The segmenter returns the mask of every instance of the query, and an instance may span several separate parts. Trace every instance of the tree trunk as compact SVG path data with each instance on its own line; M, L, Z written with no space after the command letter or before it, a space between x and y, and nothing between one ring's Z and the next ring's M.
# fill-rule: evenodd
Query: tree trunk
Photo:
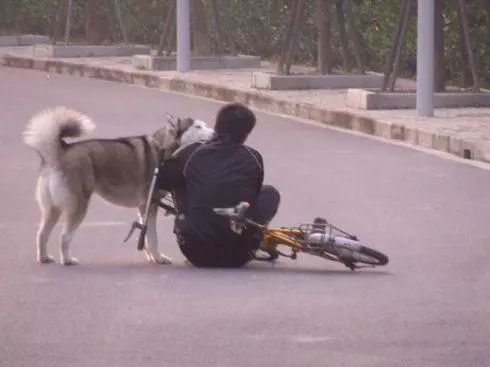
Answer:
M165 51L166 56L170 56L173 50L176 50L176 23L177 22L173 21L170 28L169 38L167 40L167 44L166 49L167 47L166 53Z
M229 48L228 52L232 55L237 55L237 51L235 43L234 29L230 25L229 18L230 20L229 11L229 0L216 0L218 5L218 9L222 9L222 13L225 15L221 17L222 26L222 30L224 30L223 37L223 41L225 45Z
M296 46L301 33L301 27L305 10L305 0L297 0L297 6L296 15L294 23L293 30L289 46L287 50L285 62L285 73L290 74L291 65Z
M112 40L115 41L118 39L118 29L116 15L112 13L115 13L115 9L113 12L113 5L112 0L105 0L105 5L108 10L107 16L108 14L109 25L110 35Z
M59 0L58 2L58 6L56 14L54 21L54 24L52 32L52 44L56 44L57 37L62 14L65 1L63 0Z
M344 70L350 73L351 69L351 65L349 56L348 45L345 26L345 18L343 9L342 0L337 0L336 5L336 12L339 30L339 35L341 47L341 51L343 63Z
M358 31L356 27L355 20L351 5L349 0L344 0L343 3L347 20L349 27L349 35L351 39L353 46L355 58L356 59L357 69L360 74L364 74L364 66L362 58L361 46L360 37Z
M211 45L211 41L208 30L206 13L203 1L201 0L190 0L191 7L192 21L192 30L193 50L195 55L205 56L206 55L210 55L212 49Z
M67 12L66 22L65 31L65 45L68 45L69 43L70 36L71 30L71 26L72 10L72 6L73 4L72 0L66 0L68 1Z
M464 38L465 38L464 33L463 26L460 20L458 26L459 43L460 53L461 53L462 65L461 82L463 87L466 88L470 85L472 79L471 72L468 67L467 59L468 61L468 56L466 50ZM457 5L458 9L459 14L459 4Z
M479 79L477 71L475 57L472 49L469 31L467 12L466 5L464 0L459 0L459 9L460 21L463 29L464 37L464 41L468 58L468 60L472 74L473 80L473 90L475 93L479 91Z
M396 48L395 57L393 68L393 70L390 76L388 85L389 91L393 92L395 87L397 77L398 77L403 48L410 19L412 10L413 8L414 0L407 0L405 3L405 10L401 29L398 44Z
M114 7L116 16L122 35L124 44L128 44L128 37L126 28L123 19L121 6L119 0L114 0Z
M87 43L97 45L110 38L109 21L103 5L104 3L99 0L87 0L85 11L85 36Z
M164 48L168 50L170 44L172 29L172 27L175 21L176 15L176 0L171 0L171 4L170 8L167 13L165 20L164 26L160 37L159 46L156 54L160 57L163 53Z
M278 61L277 74L281 74L284 73L284 65L286 58L287 53L290 43L292 35L296 17L298 0L293 0L291 4L291 8L290 15L288 22L285 27L283 31L282 43L280 57Z
M218 4L217 5L217 0L212 0L213 13L215 25L216 26L217 42L217 47L219 57L224 55L223 36L222 37L221 21Z
M280 17L280 11L283 4L282 3L284 2L277 0L272 0L271 3L270 11L271 17L271 23L274 24L277 22Z
M331 22L330 11L330 0L318 0L317 3L318 9L317 28L318 32L317 45L317 66L319 74L329 74L332 69L332 60L333 56L332 51Z
M397 26L395 37L388 58L386 65L381 91L386 91L388 84L388 80L393 70L393 65L400 40L401 35L405 16L407 8L407 2L412 0L404 0L404 1L400 8L398 20L396 24Z
M434 88L435 92L441 92L445 91L445 83L446 79L445 62L444 39L444 20L443 16L444 8L444 0L435 0L435 37L434 44L435 42L434 67L434 81L435 83Z

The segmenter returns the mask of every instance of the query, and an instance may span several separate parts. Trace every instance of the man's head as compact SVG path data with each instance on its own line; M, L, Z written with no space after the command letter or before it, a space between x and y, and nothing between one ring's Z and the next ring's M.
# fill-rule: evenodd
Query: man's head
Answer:
M242 143L244 142L255 125L256 119L254 113L249 108L242 104L238 103L224 105L219 111L216 120L215 128L214 128L217 135L228 134L234 143Z

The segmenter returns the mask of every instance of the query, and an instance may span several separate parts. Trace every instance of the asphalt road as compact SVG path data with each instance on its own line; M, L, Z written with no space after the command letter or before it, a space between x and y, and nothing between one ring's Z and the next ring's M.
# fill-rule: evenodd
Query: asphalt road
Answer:
M40 265L35 262L35 235L39 214L33 195L39 160L35 153L21 143L21 133L29 117L46 106L67 105L90 115L98 125L93 136L110 137L147 133L157 129L165 112L212 121L221 103L170 93L95 80L0 67L0 208L0 366L358 366L490 366L490 171L387 143L304 124L294 120L258 112L258 124L248 143L263 153L266 167L266 181L279 187L283 200L274 224L294 225L320 215L356 233L365 243L390 255L391 262L387 268L352 272L336 264L305 256L295 261L284 259L274 265L254 263L241 270L199 270L185 263L170 232L171 219L159 218L160 248L174 259L174 266L150 265L136 249L135 239L129 245L121 242L136 213L94 199L84 225L79 229L72 244L72 252L82 265L67 268L58 264ZM50 252L58 257L57 229L50 243Z

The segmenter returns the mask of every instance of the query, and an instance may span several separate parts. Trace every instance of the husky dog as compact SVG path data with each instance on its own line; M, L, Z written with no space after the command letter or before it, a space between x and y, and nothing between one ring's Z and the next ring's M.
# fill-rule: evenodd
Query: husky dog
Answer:
M95 125L88 117L77 111L64 107L57 107L40 112L30 120L23 135L25 143L36 150L41 158L41 167L37 185L36 197L41 210L41 221L37 236L37 260L41 263L49 263L55 260L47 253L47 242L51 231L62 214L65 220L60 237L60 251L61 263L65 265L73 265L79 262L69 254L69 245L75 231L84 219L91 195L95 192L108 201L118 205L137 208L140 216L144 213L147 196L153 172L159 160L167 158L179 147L196 141L209 140L214 134L214 130L210 128L202 121L189 118L180 119L168 114L164 126L151 135L113 139L94 139L67 143L64 138L79 137L93 130ZM157 206L150 208L145 250L148 260L161 264L171 264L170 258L158 252L156 225Z

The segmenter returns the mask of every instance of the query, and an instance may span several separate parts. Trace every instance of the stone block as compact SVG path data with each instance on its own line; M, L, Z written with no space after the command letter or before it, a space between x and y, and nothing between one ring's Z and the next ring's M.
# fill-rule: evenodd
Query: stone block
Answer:
M450 136L452 137L449 137L449 143L448 152L461 157L463 156L462 147L462 142L459 138Z
M420 130L418 132L418 139L419 145L425 148L427 148L432 149L434 145L434 135L432 132L428 132Z
M416 93L385 93L356 89L348 89L346 99L347 106L354 108L369 110L386 109L416 109ZM434 96L434 107L438 108L482 107L490 107L490 92L470 93L462 92L460 93L436 93Z
M52 58L66 58L89 57L106 57L129 56L137 54L149 54L150 50L150 46L130 45L96 45L59 45L37 44L33 46L33 52L35 57Z
M224 56L220 57L208 56L201 56L191 57L190 61L192 70L203 70L226 69L237 69L260 68L260 58L258 57L245 55L240 55L238 56ZM139 55L135 55L133 59L133 64L135 68L145 70L176 70L176 56Z
M448 136L435 134L434 137L434 143L433 148L440 151L448 152L449 150L449 140L450 140Z
M417 145L418 145L418 130L414 128L407 128L406 126L405 131L405 141L412 144Z
M392 125L390 122L380 121L376 121L375 124L375 135L378 136L388 139L391 139L391 133Z
M18 36L18 45L21 46L28 46L38 44L46 44L50 42L50 38L47 36L41 35L37 35L28 34L24 35Z
M286 75L280 75L269 72L252 72L252 87L257 89L280 90L294 90L317 89L336 89L359 88L380 88L382 83L382 75L374 73L363 75Z
M0 47L18 46L18 36L0 36Z

